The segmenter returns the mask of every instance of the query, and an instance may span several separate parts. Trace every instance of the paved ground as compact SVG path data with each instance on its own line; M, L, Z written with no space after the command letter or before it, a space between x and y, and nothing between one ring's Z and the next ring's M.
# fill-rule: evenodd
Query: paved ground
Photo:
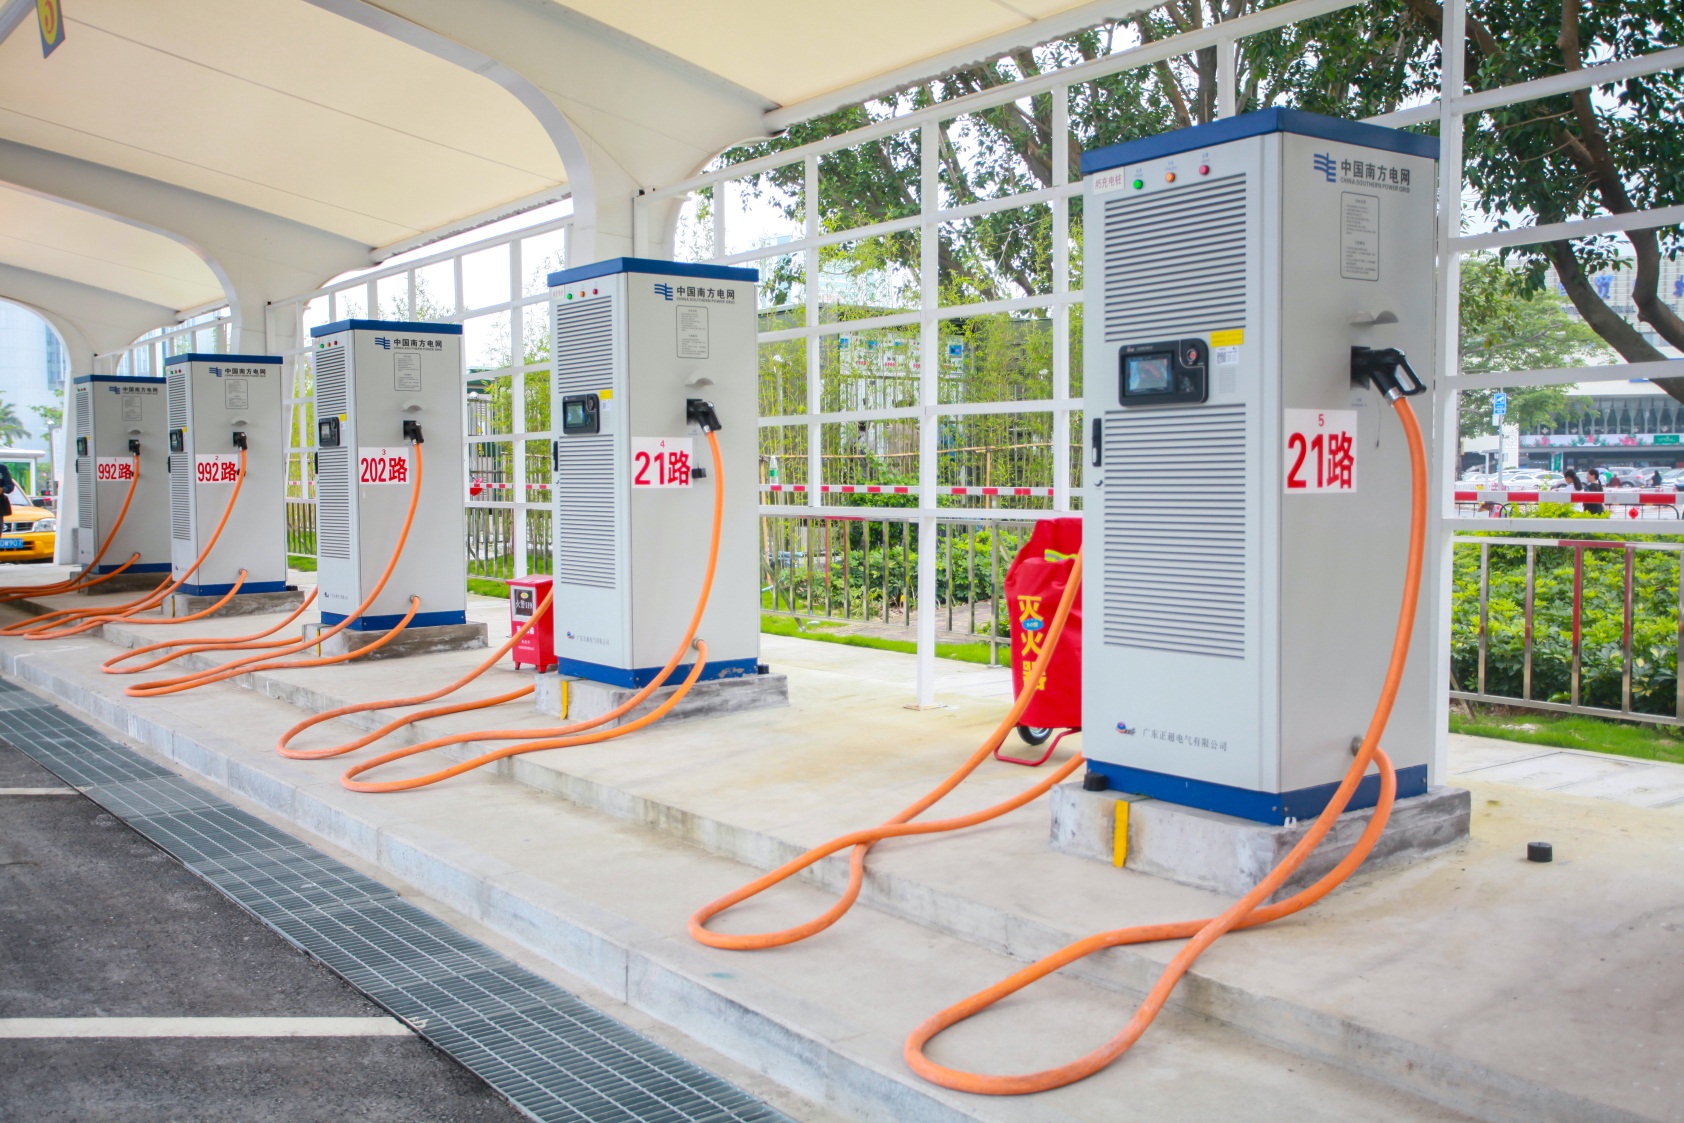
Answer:
M524 1118L478 1079L413 1035L324 968L313 963L92 802L77 794L44 794L63 785L9 745L0 744L0 1121L7 1123L101 1123L120 1120L217 1121L512 1121ZM138 1019L113 1025L142 1037L77 1037L86 1018ZM241 1018L232 1031L259 1036L200 1037L229 1025L204 1018Z
M1453 781L1475 781L1513 785L1535 790L1602 799L1634 806L1684 812L1684 765L1631 758L1581 750L1560 749L1494 739L1454 734L1450 736L1449 771Z

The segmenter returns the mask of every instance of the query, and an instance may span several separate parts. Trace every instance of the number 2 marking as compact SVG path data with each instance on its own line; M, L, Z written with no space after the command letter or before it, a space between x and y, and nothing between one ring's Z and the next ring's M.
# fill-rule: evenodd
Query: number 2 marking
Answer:
M648 452L638 451L634 455L634 461L638 466L634 481L635 486L651 486L647 474L652 461Z
M1308 444L1303 434L1295 432L1289 435L1288 442L1288 450L1297 449L1297 457L1288 473L1287 484L1288 489L1304 489L1308 486L1306 481L1299 478L1299 473L1308 452Z

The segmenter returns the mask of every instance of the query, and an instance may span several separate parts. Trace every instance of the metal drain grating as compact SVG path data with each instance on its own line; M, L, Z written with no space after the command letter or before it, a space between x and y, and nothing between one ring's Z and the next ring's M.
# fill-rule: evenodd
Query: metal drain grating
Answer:
M110 811L286 938L408 1023L531 1116L548 1123L788 1123L788 1117L713 1074L687 1061L402 899L395 892L168 771L0 678L0 735Z

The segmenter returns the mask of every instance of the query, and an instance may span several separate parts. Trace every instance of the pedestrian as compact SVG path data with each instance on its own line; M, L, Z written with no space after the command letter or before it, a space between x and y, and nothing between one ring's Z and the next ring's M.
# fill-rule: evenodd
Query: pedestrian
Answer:
M1661 471L1657 468L1654 472L1650 481L1650 486L1654 488L1659 488L1663 486L1663 480Z
M1569 467L1564 470L1564 486L1570 493L1582 490L1582 484L1578 475L1574 468Z
M6 465L0 463L0 519L9 519L13 511L11 497L17 486L13 477Z
M1583 487L1586 492L1603 493L1604 487L1600 470L1592 468ZM1606 511L1605 505L1599 502L1585 504L1584 510L1589 514L1596 515L1603 515Z

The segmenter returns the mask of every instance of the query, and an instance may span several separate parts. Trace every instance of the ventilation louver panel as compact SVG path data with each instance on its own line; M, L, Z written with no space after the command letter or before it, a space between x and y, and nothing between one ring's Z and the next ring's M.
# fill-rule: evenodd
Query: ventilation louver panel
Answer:
M320 449L318 453L316 482L317 500L317 557L345 560L351 558L351 456L348 447Z
M557 545L555 571L558 582L610 590L616 587L617 562L615 524L616 464L613 435L562 436L558 444L555 518ZM556 306L554 344L556 394L600 392L612 386L614 364L612 300L607 298Z
M322 558L347 559L351 557L351 480L352 459L350 446L318 450L316 469L317 515L317 555ZM312 355L314 380L315 418L343 416L348 413L346 350L342 348L322 348Z
M95 501L95 471L93 456L76 458L78 510L78 529L89 531L94 529L96 520ZM74 437L86 438L91 450L92 440L92 428L90 386L76 386L74 398Z
M1106 201L1104 213L1103 276L1105 340L1113 342L1149 342L1181 335L1245 326L1247 186L1245 175L1234 175L1137 196L1117 196Z
M1169 409L1111 412L1104 418L1104 641L1107 645L1236 658L1246 654L1248 597L1247 548L1247 455L1246 406L1234 405L1185 410ZM1192 507L1165 499L1164 479L1200 479L1200 500Z
M174 454L170 459L169 485L172 540L192 541L192 506L194 482L196 475L190 454ZM188 363L167 368L166 399L167 421L170 431L185 430L187 426Z

